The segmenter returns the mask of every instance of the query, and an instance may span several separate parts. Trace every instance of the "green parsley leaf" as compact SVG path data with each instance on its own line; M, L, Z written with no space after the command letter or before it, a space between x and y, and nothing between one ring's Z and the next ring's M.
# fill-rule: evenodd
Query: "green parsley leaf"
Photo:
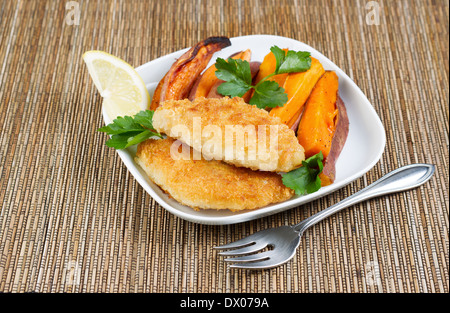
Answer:
M278 73L278 71L282 63L284 62L286 54L284 50L283 50L277 46L272 46L270 49L273 54L274 55L276 60L276 64L275 73Z
M290 50L286 52L275 45L270 48L276 59L276 67L274 73L270 74L262 79L253 87L249 62L244 60L228 58L227 61L219 57L216 61L216 77L224 81L218 88L217 91L224 96L237 97L242 97L245 93L251 89L255 90L249 104L255 105L259 108L273 108L278 106L282 106L287 102L288 98L285 90L274 81L268 81L267 79L275 75L283 73L302 72L308 70L311 65L311 60L310 53L302 51L297 52Z
M299 72L303 72L307 70L311 67L311 60L310 53L301 51L297 52L289 50L283 63L278 70L278 74L285 73Z
M309 194L315 192L321 188L321 181L319 175L323 169L323 156L322 152L320 152L313 156L302 162L302 166L294 170L289 172L282 175L282 181L284 185L294 190L297 195L302 195Z
M111 138L106 141L106 145L109 147L117 149L124 149L128 147L128 139L133 137L141 133L142 132L128 132L128 133L113 135L112 134Z
M273 81L265 81L255 87L255 91L252 97L249 102L249 104L255 105L259 108L264 108L269 107L271 108L284 105L287 101L288 97L283 88L279 86L277 82Z
M125 117L117 117L114 121L114 122L107 125L98 129L98 131L107 133L110 135L114 135L135 131L137 132L142 131L143 127L139 124L134 121L132 117L128 116L123 116Z
M106 133L112 137L106 142L106 146L118 149L123 149L139 143L154 136L162 138L161 134L155 131L152 124L153 111L148 110L138 112L134 117L128 116L118 117L111 123L98 129L98 131Z
M137 124L138 123L144 127L150 129L154 129L152 124L153 114L154 116L154 111L150 110L144 110L139 112L134 116L134 120Z
M217 70L216 71L216 77L229 83L222 87L221 86L225 84L219 85L218 92L222 94L222 95L234 97L236 96L241 97L251 88L252 79L251 75L250 66L248 62L240 59L236 59L228 58L227 61L221 58L218 58L215 65Z
M229 96L234 97L241 97L251 88L241 84L239 82L233 81L228 81L230 82L225 82L219 85L217 89L217 90L220 94Z
M274 55L276 60L276 64L275 75L284 73L303 72L307 70L311 67L311 58L309 52L301 51L295 52L297 51L288 50L286 54L284 50L283 50L276 46L272 46L270 50Z

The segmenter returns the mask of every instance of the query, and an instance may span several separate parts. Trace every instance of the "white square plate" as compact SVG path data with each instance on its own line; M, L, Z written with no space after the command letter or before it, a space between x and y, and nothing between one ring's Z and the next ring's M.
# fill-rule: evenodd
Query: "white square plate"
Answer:
M247 49L252 49L252 61L261 61L273 45L297 51L309 51L311 55L320 61L326 70L334 70L339 78L339 93L346 106L350 125L347 141L338 159L336 166L336 178L334 183L321 189L315 193L303 196L295 196L289 200L255 210L233 212L226 210L204 210L196 211L189 207L182 205L170 197L151 181L144 172L135 162L136 146L117 151L128 169L144 189L162 206L170 212L181 218L192 222L206 224L232 224L251 220L274 214L303 204L324 196L350 183L368 172L379 160L384 150L386 138L383 126L377 114L369 101L359 88L345 73L326 57L311 47L293 39L269 35L254 35L230 38L232 45L216 53L211 60L210 64L214 64L216 57L227 58L233 53ZM169 69L175 60L190 48L186 48L154 60L141 66L136 69L145 82L151 96L157 84ZM103 117L106 125L111 122L103 110Z

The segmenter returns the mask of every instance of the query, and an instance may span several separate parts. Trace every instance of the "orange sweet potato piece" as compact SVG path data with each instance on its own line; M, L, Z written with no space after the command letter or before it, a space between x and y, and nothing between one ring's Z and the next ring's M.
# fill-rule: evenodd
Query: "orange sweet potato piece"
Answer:
M209 62L214 53L232 44L227 37L210 37L195 45L175 61L163 79L162 84L158 92L157 96L152 98L151 109L153 110L157 108L160 102L167 100L177 100L187 98L188 95L196 79L205 68Z
M345 142L348 132L348 118L346 112L345 106L339 96L338 91L339 83L336 73L328 70L318 81L313 89L302 113L297 132L298 140L305 150L305 158L311 157L321 151L324 157L324 169L320 176L323 186L330 184L334 181L335 173L335 164Z
M304 72L293 73L289 73L284 83L283 87L288 96L288 101L283 106L274 108L270 112L270 116L278 116L282 123L288 124L295 117L300 115L299 111L303 111L303 107L317 82L325 72L325 71L321 63L315 58L311 57L311 65L310 69Z
M191 90L188 98L192 101L196 98L201 97L207 97L209 92L218 80L215 74L216 70L215 64L206 69L204 73L198 77ZM230 56L230 58L237 59L241 59L250 62L251 56L251 50L247 48L247 50L236 53Z
M215 75L216 68L214 64L207 69L205 71L202 75L198 77L192 88L190 93L188 99L192 101L196 98L201 97L206 97L209 91L217 80L216 76Z
M217 89L219 85L220 85L225 81L221 80L217 80L211 89L208 93L207 97L205 98L223 98L224 96L219 93L218 93Z
M297 133L298 140L305 150L305 158L308 158L322 151L324 158L327 157L331 148L331 143L336 129L337 115L338 111L336 105L338 90L338 77L333 71L327 71L319 80L312 91L304 109Z
M264 58L259 68L257 75L253 80L253 85L255 85L261 81L265 77L266 77L274 72L276 68L276 60L274 54L270 51ZM281 74L275 75L267 79L269 81L273 81L277 82L279 86L283 86L288 74L286 73ZM254 93L254 89L251 89L248 94L244 95L244 99L249 99L245 101L248 103L252 97ZM284 48L286 49L282 49L286 54L289 49Z
M254 84L256 84L260 81L265 77L271 74L275 71L276 67L276 60L274 54L270 51L264 58L259 69L258 75L256 77L254 81ZM288 75L287 73L285 73L281 74L275 75L269 78L268 80L277 82L279 86L283 86L284 83ZM283 49L283 50L286 54L289 49Z

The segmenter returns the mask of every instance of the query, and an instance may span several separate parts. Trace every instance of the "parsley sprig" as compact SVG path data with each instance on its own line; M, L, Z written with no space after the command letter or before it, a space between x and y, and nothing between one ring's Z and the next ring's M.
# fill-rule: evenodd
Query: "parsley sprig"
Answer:
M272 76L285 73L302 72L308 70L311 66L311 58L309 52L301 51L297 52L291 50L285 51L276 46L269 48L274 55L276 60L276 67L274 72L265 77L255 85L253 87L249 62L244 60L228 58L228 61L221 58L216 59L216 77L224 81L218 88L218 92L224 96L237 97L242 97L249 89L254 89L254 93L249 103L255 105L259 108L272 108L284 105L288 99L287 95L284 90L277 82L268 80Z
M302 195L309 194L315 192L321 188L321 181L319 175L323 169L323 155L321 151L319 153L313 156L302 162L302 166L294 170L289 172L282 175L282 181L284 185L294 190L297 195Z
M106 146L118 149L123 149L139 143L154 136L162 138L162 135L155 131L152 124L152 120L154 112L150 110L144 110L146 111L141 111L132 117L130 116L118 117L111 123L98 129L98 131L106 133L112 137L106 142Z

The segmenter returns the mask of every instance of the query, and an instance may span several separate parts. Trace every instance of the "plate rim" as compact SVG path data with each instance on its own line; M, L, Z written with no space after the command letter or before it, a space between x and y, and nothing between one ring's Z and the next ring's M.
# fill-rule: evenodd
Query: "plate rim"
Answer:
M351 84L351 89L356 91L369 105L365 107L374 119L377 125L376 129L381 137L381 143L375 156L363 169L345 178L336 186L331 185L322 188L322 193L315 193L287 200L270 206L248 211L242 212L227 216L201 216L188 214L172 206L159 196L145 180L131 156L129 150L116 150L122 160L127 168L140 185L157 203L176 216L190 222L209 225L229 225L248 221L276 214L305 204L328 195L344 187L369 172L378 162L384 152L386 144L386 135L384 127L379 116L371 103L356 83L340 68L326 56L309 45L305 43L292 38L274 35L264 34L231 37L229 41L241 40L251 37L254 39L263 39L287 40L308 47L312 55L317 54L335 67L339 77L345 78L346 82ZM188 50L191 47L187 47L156 58L135 68L138 73L154 63L161 62L165 59L180 55ZM102 106L102 112L104 123L107 124L111 122ZM215 60L214 56L211 61Z

